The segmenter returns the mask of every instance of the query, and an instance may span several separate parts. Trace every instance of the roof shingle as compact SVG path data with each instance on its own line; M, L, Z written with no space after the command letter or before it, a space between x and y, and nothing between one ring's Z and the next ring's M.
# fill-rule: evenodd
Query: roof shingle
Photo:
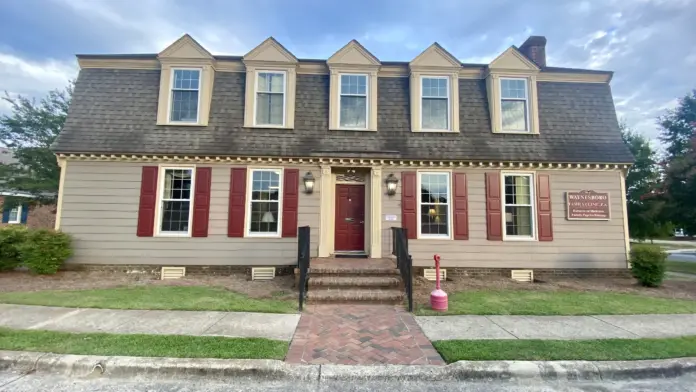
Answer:
M538 82L540 135L495 134L491 132L485 80L460 79L460 132L451 134L410 132L409 95L409 78L379 78L378 132L342 131L329 130L329 75L297 75L295 126L293 130L253 129L243 128L245 73L217 72L215 79L209 124L205 127L157 126L156 122L160 72L155 70L82 69L77 80L72 103L64 129L52 148L57 152L88 153L109 153L229 156L273 156L296 157L323 156L451 160L485 160L590 163L631 163L634 159L621 139L609 84Z

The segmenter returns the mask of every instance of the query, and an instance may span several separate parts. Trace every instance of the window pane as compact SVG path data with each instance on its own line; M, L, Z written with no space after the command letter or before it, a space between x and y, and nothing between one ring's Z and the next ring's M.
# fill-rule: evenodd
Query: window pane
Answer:
M423 98L422 105L422 129L437 129L448 130L448 107L447 109L448 101L445 99L441 99Z
M367 98L358 96L342 96L340 99L340 126L344 127L359 128L366 128L366 122Z
M263 125L283 125L283 106L284 94L259 93L257 96L257 104L256 123Z
M505 206L506 226L506 235L532 236L532 225L531 206Z
M188 232L190 201L163 201L161 232Z
M9 213L9 222L15 222L19 221L18 217L19 213L19 207L15 207L11 209Z
M421 205L421 234L448 235L448 205L436 205Z
M164 185L164 189L162 197L164 199L189 200L191 193L191 183L192 169L167 169L165 172Z
M526 80L519 80L501 79L501 97L505 99L506 98L513 98L526 99Z
M447 80L443 78L422 78L422 97L435 97L446 98L448 97L447 84Z
M447 174L424 173L420 175L421 185L421 203L420 207L421 221L421 234L448 235L448 231L449 225L448 221L449 217L448 213L449 207L449 178Z
M504 100L501 102L502 120L502 130L524 131L527 129L526 124L526 101L508 101Z
M505 204L524 204L531 205L531 200L530 177L526 176L505 176Z
M250 232L255 233L278 233L278 202L252 202L251 209Z
M197 121L198 99L198 91L176 90L172 90L172 104L170 120L174 121L193 122Z
M272 73L260 72L258 75L258 92L270 92L283 93L284 87L284 74L276 73Z
M341 75L341 87L340 94L345 95L366 95L366 91L367 75Z

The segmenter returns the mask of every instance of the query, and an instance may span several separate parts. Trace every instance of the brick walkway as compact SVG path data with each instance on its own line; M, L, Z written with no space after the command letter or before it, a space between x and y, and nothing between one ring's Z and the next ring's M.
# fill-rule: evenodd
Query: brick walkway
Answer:
M364 365L383 364L444 365L444 362L415 321L413 316L399 306L389 305L363 305L336 304L332 305L309 305L302 315L286 358L286 362L306 364L333 364Z

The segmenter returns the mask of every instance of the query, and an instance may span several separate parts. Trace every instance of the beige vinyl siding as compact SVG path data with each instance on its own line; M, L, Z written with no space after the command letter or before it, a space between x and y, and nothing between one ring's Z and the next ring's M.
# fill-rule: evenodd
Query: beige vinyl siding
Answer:
M152 163L92 162L70 161L64 186L61 229L74 237L75 254L68 263L103 264L215 265L292 265L296 263L297 253L297 238L228 238L227 232L230 174L231 164L199 164L198 167L212 167L210 219L208 238L136 237L142 166L157 165ZM311 255L316 256L318 247L320 186L317 182L313 195L306 194L300 178L298 225L311 227ZM311 170L318 182L321 178L318 167L300 167L300 177Z
M427 239L409 240L409 250L416 266L429 266L433 264L433 254L440 254L444 267L537 268L626 268L620 171L535 171L550 174L554 240L549 242L529 241L487 241L486 228L485 181L484 177L485 169L454 170L468 174L469 240L464 241ZM611 206L611 221L570 221L566 219L566 192L588 189L609 193ZM385 177L392 173L400 179L396 196L383 196L383 213L397 215L397 221L383 221L383 255L388 256L391 251L390 226L401 226L401 171L385 171Z

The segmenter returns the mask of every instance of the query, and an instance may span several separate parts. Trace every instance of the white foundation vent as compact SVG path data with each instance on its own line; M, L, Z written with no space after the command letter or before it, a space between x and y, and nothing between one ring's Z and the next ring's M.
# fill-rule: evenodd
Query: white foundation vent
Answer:
M521 282L533 282L533 270L512 270L511 273L511 278L514 280Z
M424 269L424 278L430 281L435 281L436 279L436 269L432 268L428 268L430 269ZM446 281L446 269L441 268L440 271L440 280L442 281Z
M257 268L252 268L252 280L270 280L274 278L275 274L275 267L255 267Z
M185 276L186 272L186 267L162 267L161 272L161 280L179 279Z

